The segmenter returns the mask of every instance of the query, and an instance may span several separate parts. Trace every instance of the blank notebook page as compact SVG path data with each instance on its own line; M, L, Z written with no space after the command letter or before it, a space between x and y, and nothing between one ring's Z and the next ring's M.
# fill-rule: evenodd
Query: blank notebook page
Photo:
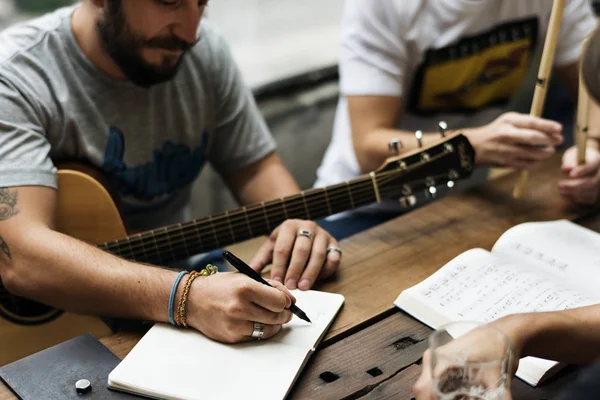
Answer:
M184 330L163 324L156 324L141 340L128 355L109 375L108 384L111 388L154 398L169 399L228 399L257 398L263 400L284 398L344 302L343 295L314 291L291 291L297 298L297 304L314 323L310 324L295 317L272 339L232 345L215 342L192 330Z

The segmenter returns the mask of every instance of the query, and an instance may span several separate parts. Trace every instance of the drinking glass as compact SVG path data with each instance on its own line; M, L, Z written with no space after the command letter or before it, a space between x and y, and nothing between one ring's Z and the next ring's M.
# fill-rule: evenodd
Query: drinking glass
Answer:
M481 323L468 321L461 321L445 325L431 334L429 341L429 347L431 351L431 372L434 397L439 400L502 400L510 398L509 378L511 357L511 344L509 339L502 331Z

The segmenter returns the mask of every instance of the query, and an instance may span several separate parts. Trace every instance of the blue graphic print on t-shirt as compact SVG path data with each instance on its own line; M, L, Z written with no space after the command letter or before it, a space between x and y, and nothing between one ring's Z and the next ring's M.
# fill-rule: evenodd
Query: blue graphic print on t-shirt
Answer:
M167 141L163 145L162 149L154 150L152 162L136 166L129 166L124 162L125 144L125 138L122 132L116 127L111 127L109 133L109 140L105 151L102 169L106 174L121 196L130 196L143 200L151 200L161 196L169 195L191 183L200 173L205 163L208 138L207 131L203 131L201 143L193 152L188 146Z

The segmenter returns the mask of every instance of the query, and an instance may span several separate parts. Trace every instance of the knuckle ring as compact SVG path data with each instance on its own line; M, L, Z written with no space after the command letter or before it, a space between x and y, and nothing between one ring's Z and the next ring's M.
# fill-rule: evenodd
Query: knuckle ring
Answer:
M340 247L330 246L326 249L326 254L328 254L333 251L337 252L341 257L342 255L342 249Z
M258 322L254 322L253 329L254 327L251 337L260 340L263 338L265 325L262 323Z
M299 230L297 234L297 237L304 236L308 238L312 241L313 237L313 233L308 230Z

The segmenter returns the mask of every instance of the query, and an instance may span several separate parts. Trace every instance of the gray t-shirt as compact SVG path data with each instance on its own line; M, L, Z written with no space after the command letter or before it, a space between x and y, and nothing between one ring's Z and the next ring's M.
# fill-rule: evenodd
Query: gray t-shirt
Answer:
M203 38L186 56L176 77L171 81L146 89L109 77L94 66L83 54L72 32L71 17L74 7L68 7L0 33L0 187L35 185L57 188L56 165L62 162L84 161L100 169L110 180L119 195L127 225L134 229L147 229L189 220L190 186L207 160L221 174L251 165L275 150L275 144L258 110L251 93L244 84L226 43L210 26L207 20L202 21Z

